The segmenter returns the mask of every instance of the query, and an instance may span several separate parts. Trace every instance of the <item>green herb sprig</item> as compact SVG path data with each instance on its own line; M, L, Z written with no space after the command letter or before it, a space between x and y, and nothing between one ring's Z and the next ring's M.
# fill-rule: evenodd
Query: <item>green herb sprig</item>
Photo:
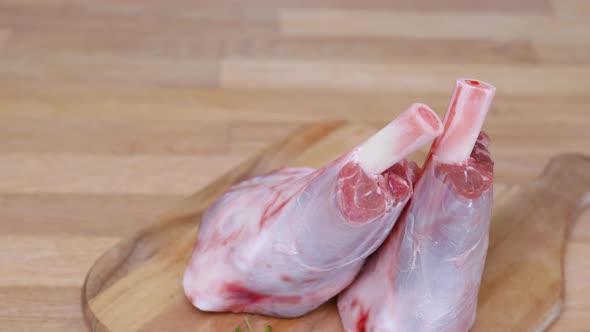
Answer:
M255 332L253 328L250 323L249 319L247 317L243 319L248 329L248 332ZM272 332L272 330L270 326L267 326L263 332ZM238 328L235 328L234 332L244 332L242 328L240 327L236 327Z

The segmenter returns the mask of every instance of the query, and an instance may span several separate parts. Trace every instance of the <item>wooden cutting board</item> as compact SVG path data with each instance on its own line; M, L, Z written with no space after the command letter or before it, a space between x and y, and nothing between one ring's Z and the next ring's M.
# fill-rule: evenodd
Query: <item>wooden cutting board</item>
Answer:
M246 319L256 331L263 331L266 326L271 326L273 332L292 331L343 331L334 302L329 302L304 317L287 320L248 314L217 314L200 312L189 304L182 292L181 277L192 250L203 211L232 184L256 174L264 173L285 165L318 167L347 151L372 134L375 128L338 122L318 124L303 128L249 160L184 201L160 219L155 225L120 243L105 253L90 270L83 288L82 303L89 328L94 331L232 331L239 326L246 330ZM534 182L526 186L495 185L495 202L488 256L480 291L477 321L472 331L544 331L559 314L562 303L563 252L568 224L582 208L581 197L590 190L590 158L565 154L554 158ZM423 152L413 159L423 159Z

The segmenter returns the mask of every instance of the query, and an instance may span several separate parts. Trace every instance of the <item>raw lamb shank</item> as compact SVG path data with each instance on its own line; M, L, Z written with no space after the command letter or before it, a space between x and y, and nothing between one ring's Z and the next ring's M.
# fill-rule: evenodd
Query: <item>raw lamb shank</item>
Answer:
M489 224L492 210L492 198L493 164L488 150L489 138L480 130L495 93L495 88L485 82L464 79L458 80L444 122L444 132L434 143L415 187L415 192L395 227L384 243L374 255L370 257L358 278L339 296L338 307L345 330L351 332L467 332L475 320L478 291L488 245Z
M298 168L286 168L242 182L234 186L207 210L202 220L192 258L184 274L183 283L186 296L198 308L205 311L249 312L284 317L293 317L305 314L337 294L353 280L367 257L379 247L389 233L412 193L412 186L417 166L404 160L406 156L442 133L442 124L434 112L424 104L414 104L397 118L358 147L320 169Z

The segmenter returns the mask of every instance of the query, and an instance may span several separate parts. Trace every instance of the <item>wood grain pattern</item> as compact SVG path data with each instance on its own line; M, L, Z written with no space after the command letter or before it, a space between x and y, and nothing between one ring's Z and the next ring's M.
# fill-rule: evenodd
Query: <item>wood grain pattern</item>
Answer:
M180 281L193 248L199 221L205 208L234 182L261 172L267 172L284 165L318 167L346 152L367 138L375 129L367 126L327 124L305 128L218 179L202 191L193 195L153 226L109 250L90 270L83 291L84 311L92 330L100 332L135 331L229 331L238 326L242 326L246 317L259 330L270 324L275 331L343 331L333 300L308 315L297 319L283 320L255 315L206 313L195 310L184 297ZM544 331L556 318L562 308L563 256L567 224L588 202L580 203L584 195L590 192L590 158L571 155L554 158L537 180L526 186L498 186L490 239L490 247L479 300L478 319L473 331Z
M562 308L563 284L562 286L563 265L566 231L579 212L588 207L590 202L583 201L583 197L590 192L590 158L572 155L564 155L552 159L538 179L526 186L515 186L500 196L496 197L494 213L492 219L489 250L479 295L478 318L472 331L543 331L552 324Z
M590 63L590 41L585 30L590 18L590 8L587 0L447 0L256 0L248 1L216 0L103 0L0 0L0 232L5 242L1 242L0 263L4 269L17 263L19 273L0 272L0 283L12 307L0 305L0 331L80 331L85 326L80 310L71 310L72 294L81 290L84 269L114 241L125 238L153 221L152 216L166 209L296 127L317 121L341 119L374 126L384 125L414 101L426 102L441 115L446 109L454 77L477 74L497 85L498 92L485 126L492 136L497 180L507 184L526 184L533 180L553 156L564 153L590 154L590 97L585 79ZM582 214L573 228L566 252L567 305L552 331L581 331L590 324L587 313L590 303L590 262L584 258L590 247L590 214ZM301 19L317 22L331 12L358 20L312 31L303 31ZM395 22L372 21L374 13L411 23L394 32ZM62 309L63 318L47 313L43 298L51 299ZM56 252L55 245L64 242L84 245L77 255L65 247ZM248 78L244 64L252 64L266 71ZM270 86L260 79L278 62L280 77L265 77ZM336 83L330 76L336 67L344 70ZM228 72L229 64L238 64L239 73ZM51 290L52 285L63 290L63 298ZM52 268L56 260L62 262L60 273ZM297 36L287 33L287 25L297 29ZM50 252L53 258L45 260L38 252ZM458 19L451 25L443 21L451 17ZM223 85L222 76L233 79ZM383 22L382 31L374 25ZM425 29L436 22L436 29Z
M445 82L452 82L459 71L468 77L479 77L483 80L492 82L507 95L514 94L568 95L573 97L586 96L590 91L586 83L590 77L590 66L563 66L545 65L541 66L513 65L473 65L461 64L440 66L440 64L422 64L414 66L403 63L383 64L340 62L335 61L328 63L321 61L289 61L268 59L256 60L228 59L221 63L221 86L232 88L283 89L287 88L308 89L330 89L358 91L364 89L388 91L392 93L417 93L424 89L436 93L448 93L449 87ZM314 76L307 75L308 72L316 72ZM555 82L562 82L558 86Z

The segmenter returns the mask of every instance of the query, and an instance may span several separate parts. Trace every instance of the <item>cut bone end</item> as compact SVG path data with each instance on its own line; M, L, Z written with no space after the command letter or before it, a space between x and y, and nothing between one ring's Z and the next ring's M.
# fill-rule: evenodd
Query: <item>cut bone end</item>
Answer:
M444 133L439 137L434 145L433 152L439 161L450 164L461 163L468 159L479 134L482 128L485 118L490 107L495 94L495 87L482 81L471 79L458 79L450 102L449 108L444 118Z
M359 159L359 163L363 170L369 174L380 174L409 155L423 145L429 142L440 135L443 129L442 123L434 111L424 104L419 103L415 103L398 117L359 146L358 151Z

